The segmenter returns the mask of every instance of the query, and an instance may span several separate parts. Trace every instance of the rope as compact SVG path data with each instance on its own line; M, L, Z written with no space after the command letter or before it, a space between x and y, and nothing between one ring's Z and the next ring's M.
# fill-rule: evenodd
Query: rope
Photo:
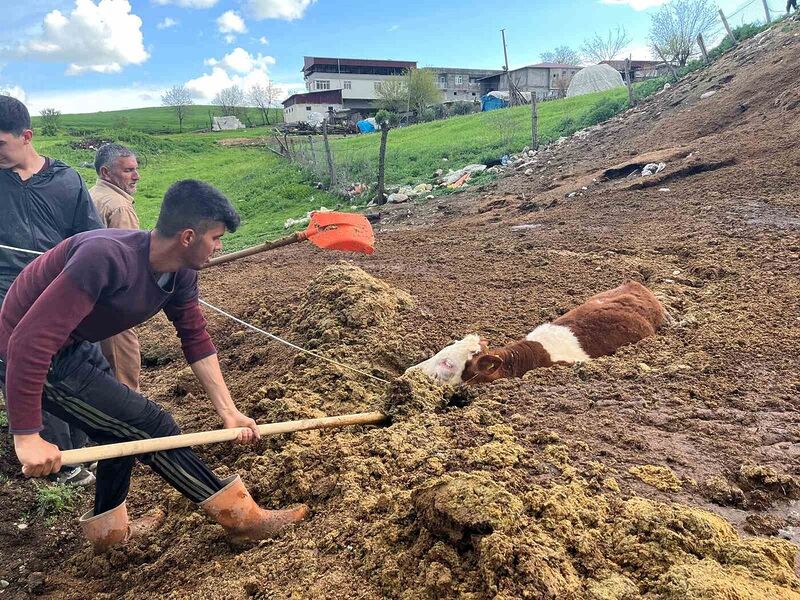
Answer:
M252 330L267 336L272 339L288 346L301 352L320 359L383 383L388 384L391 382L381 378L336 361L325 356L303 348L246 322L201 299L198 301L205 306L219 313Z
M215 311L252 330L267 336L274 340L301 352L372 379L385 384L391 384L386 380L329 358L325 356L303 348L255 326L244 321L221 309L199 298L198 299L199 303ZM44 254L44 252L29 250L0 244L0 249L4 249L17 252L39 255Z

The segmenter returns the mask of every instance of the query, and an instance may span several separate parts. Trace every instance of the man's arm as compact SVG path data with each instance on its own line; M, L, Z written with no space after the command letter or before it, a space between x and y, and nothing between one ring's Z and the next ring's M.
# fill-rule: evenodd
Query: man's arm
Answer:
M110 228L131 230L135 230L139 229L139 223L138 218L133 208L127 207L120 207L110 211L107 215L107 226Z
M222 418L225 429L239 427L249 428L242 431L237 439L238 443L248 443L261 438L256 422L243 414L237 409L223 378L217 355L213 354L189 365L208 395L217 413Z

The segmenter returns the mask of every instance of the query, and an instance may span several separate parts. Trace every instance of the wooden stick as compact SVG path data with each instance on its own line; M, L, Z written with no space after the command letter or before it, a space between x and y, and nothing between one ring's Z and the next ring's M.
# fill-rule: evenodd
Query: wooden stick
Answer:
M719 8L719 14L725 28L731 40L733 45L735 46L737 45L737 41L730 27L723 11Z
M671 63L667 61L663 54L661 50L658 46L655 45L653 46L661 60L666 64L670 71L673 77L676 82L678 81L678 75L674 67Z
M636 105L635 97L632 85L631 76L631 63L630 58L625 58L625 79L627 87L629 100L629 107L635 107Z
M62 452L62 465L73 465L109 459L155 452L191 446L223 442L235 440L244 428L231 428L171 436L103 445ZM329 417L291 421L260 425L258 428L262 436L353 425L380 424L388 418L381 412L370 412Z
M703 58L705 64L709 64L709 59L708 55L702 34L698 34L696 40L701 51Z
M204 269L226 263L241 258L294 243L303 241L308 238L301 232L296 232L295 234L270 242L265 243L239 251L226 254L212 259L200 268Z
M771 19L770 10L768 5L767 0L762 0L762 3L765 11L767 24L768 23L769 25L771 23Z

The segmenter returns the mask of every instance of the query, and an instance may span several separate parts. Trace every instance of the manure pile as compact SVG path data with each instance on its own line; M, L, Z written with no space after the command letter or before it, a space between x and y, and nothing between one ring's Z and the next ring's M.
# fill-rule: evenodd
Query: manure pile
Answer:
M104 557L92 557L87 549L69 563L72 575L85 578L100 576L116 583L112 594L178 596L184 588L195 598L453 598L509 600L513 598L619 600L644 597L707 600L800 598L800 587L794 574L795 546L780 539L743 538L720 516L686 505L658 502L624 492L602 459L579 463L572 460L573 448L557 434L504 415L501 387L464 391L438 387L418 373L394 379L390 386L348 374L313 358L297 356L292 371L249 397L242 407L264 422L382 409L394 415L391 426L308 432L267 440L259 453L237 452L219 473L240 472L257 499L269 507L304 501L312 505L312 518L281 538L232 551L220 530L175 493L169 498L169 522L152 538ZM387 378L418 359L425 335L403 329L416 306L411 296L344 262L323 269L309 284L306 297L290 326L295 339L326 355ZM670 487L675 477L667 468L642 469L637 476Z

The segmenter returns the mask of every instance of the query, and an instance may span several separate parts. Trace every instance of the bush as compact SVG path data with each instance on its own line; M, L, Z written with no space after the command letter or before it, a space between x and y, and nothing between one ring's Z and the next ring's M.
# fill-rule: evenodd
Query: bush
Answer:
M449 111L447 106L443 104L436 104L429 108L433 109L436 119L446 119L449 115Z
M112 121L112 125L113 129L128 129L130 125L129 126L129 121L128 117L124 116L116 116Z
M429 107L424 109L419 116L419 120L423 122L430 122L436 120L436 112L433 108Z
M391 112L385 109L382 109L377 112L375 117L376 121L380 126L383 122L388 122L390 127L395 127L399 126L400 121L400 117L397 113Z
M561 119L556 126L554 132L557 137L566 137L571 135L580 128L573 117L567 116Z
M450 107L450 113L454 115L464 115L471 114L474 110L474 103L466 101L459 101L453 103Z
M58 134L59 124L61 113L60 111L50 108L46 108L41 111L41 131L44 136L55 136Z
M661 90L666 83L670 82L670 77L665 76L664 76L646 80L634 86L636 96L639 100L645 98Z
M80 488L71 485L57 484L48 485L37 482L37 486L34 513L38 516L50 521L63 512L73 510L77 501L80 496Z
M627 108L627 101L620 99L603 98L590 109L582 118L578 124L578 129L588 127L608 120L626 108Z

